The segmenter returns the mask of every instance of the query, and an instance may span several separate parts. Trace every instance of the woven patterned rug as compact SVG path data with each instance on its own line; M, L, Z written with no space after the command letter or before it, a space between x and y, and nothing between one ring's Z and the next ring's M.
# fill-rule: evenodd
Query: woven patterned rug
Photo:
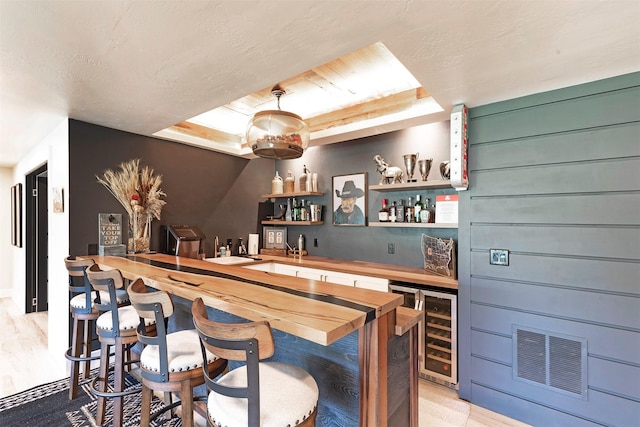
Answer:
M77 399L69 400L68 378L46 384L0 399L0 426L7 427L58 427L69 426L78 427L97 426L95 419L97 400L91 393L89 387L91 379L81 381ZM124 427L138 426L140 419L141 393L134 393L125 397L124 410ZM177 427L182 425L179 417L169 418L169 410L152 421L151 425L157 427ZM140 383L127 373L125 382L127 390L141 388ZM112 403L110 398L107 405L106 421L102 426L112 426ZM162 400L154 397L152 404L152 414L164 407ZM92 377L98 372L92 372Z

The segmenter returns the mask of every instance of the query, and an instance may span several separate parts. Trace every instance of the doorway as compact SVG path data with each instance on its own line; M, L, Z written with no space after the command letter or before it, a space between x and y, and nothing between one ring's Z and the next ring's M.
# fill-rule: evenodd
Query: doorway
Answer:
M25 229L26 253L26 288L25 313L48 311L48 207L47 164L44 164L27 175L25 185L26 225Z

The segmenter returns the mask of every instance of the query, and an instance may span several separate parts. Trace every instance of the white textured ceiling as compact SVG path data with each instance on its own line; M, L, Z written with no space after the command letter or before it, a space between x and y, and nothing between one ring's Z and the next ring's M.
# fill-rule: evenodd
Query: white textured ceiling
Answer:
M463 103L471 107L640 70L640 2L636 0L451 0L375 1L371 0L283 1L273 0L181 1L25 1L0 0L0 165L12 166L51 131L61 118L68 117L146 136L376 42L383 42L446 111L428 120L445 120L452 105Z

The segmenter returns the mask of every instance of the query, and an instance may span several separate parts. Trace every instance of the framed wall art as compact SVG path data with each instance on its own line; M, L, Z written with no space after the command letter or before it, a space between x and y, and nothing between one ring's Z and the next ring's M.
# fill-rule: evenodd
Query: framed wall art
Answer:
M367 226L367 173L358 173L356 174L334 176L332 179L333 217L333 225L340 226Z
M61 187L54 187L52 191L53 193L53 212L56 213L63 213L64 211L64 189Z
M22 184L19 183L11 187L11 244L18 247L22 247L22 221L21 223L22 215Z

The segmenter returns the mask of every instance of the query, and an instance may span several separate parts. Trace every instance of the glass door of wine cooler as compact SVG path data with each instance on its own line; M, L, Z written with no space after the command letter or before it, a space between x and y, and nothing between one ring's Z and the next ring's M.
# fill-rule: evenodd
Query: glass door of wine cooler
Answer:
M422 365L420 371L421 376L425 378L453 388L457 388L457 299L456 295L444 293L422 290L424 300L425 324L423 337L424 341Z

